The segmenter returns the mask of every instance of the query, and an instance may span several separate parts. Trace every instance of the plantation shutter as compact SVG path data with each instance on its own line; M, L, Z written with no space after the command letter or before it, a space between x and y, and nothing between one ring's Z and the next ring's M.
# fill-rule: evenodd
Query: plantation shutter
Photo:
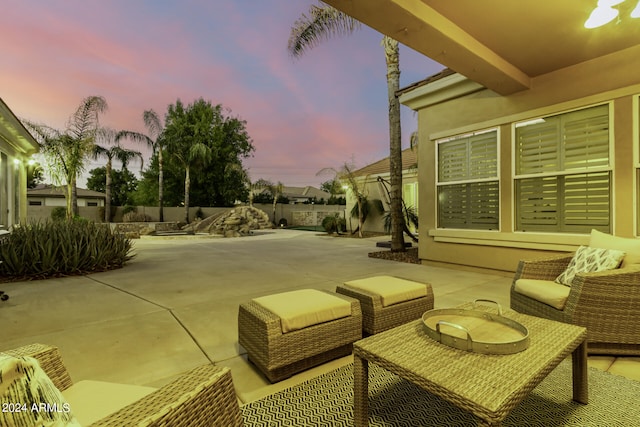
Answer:
M438 226L442 228L487 229L497 229L499 221L499 184L497 178L497 131L493 130L446 141L438 144Z
M517 157L516 175L526 175L521 177L516 176L516 228L523 231L589 232L593 228L609 232L611 211L610 200L611 177L609 155L609 121L608 104L537 120L516 126Z
M438 160L439 182L445 182L458 181L467 179L468 175L467 144L468 140L464 137L463 139L446 142L438 145Z
M563 169L568 170L609 166L609 124L608 109L605 105L584 111L580 111L567 114L563 121L564 139L564 154Z
M519 203L519 209L517 217L517 229L523 231L537 230L538 231L553 231L557 229L559 224L558 213L558 177L545 177L543 178L530 178L519 180L516 184L516 199Z
M542 173L549 172L557 172L560 168L560 141L558 137L560 128L560 120L557 118L550 118L538 123L516 129L517 135L518 148L517 155L517 174L521 175Z
M564 177L564 192L563 196L564 206L564 231L571 232L589 232L593 227L602 231L609 231L610 205L610 172L570 175Z

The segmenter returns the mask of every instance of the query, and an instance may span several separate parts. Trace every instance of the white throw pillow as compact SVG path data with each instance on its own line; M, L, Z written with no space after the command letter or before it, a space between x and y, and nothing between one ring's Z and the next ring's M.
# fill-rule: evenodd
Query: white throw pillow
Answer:
M0 353L0 426L12 427L25 426L52 427L81 427L71 412L71 408L50 379L42 369L36 359L27 356L15 357Z
M585 246L580 246L565 271L556 278L555 282L569 286L571 286L573 280L576 274L580 273L595 272L609 270L617 268L620 264L625 256L625 252L611 249L594 248Z

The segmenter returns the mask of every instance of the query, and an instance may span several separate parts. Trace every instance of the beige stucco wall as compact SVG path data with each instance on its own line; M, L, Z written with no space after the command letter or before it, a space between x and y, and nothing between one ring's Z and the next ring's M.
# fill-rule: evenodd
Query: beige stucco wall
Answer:
M419 134L421 143L419 147L420 230L419 254L425 263L441 263L514 272L520 259L574 250L581 244L588 244L588 235L514 232L513 218L512 139L512 122L549 115L611 101L613 135L613 230L616 235L631 237L637 234L636 226L635 165L638 154L634 147L638 142L638 125L637 96L640 92L640 74L629 64L605 61L585 63L533 79L531 89L508 96L501 96L483 88L458 98L431 104L435 97L428 95L414 96L410 93L404 95L405 103L418 111ZM500 231L437 230L435 139L493 127L499 127L500 182L501 186Z

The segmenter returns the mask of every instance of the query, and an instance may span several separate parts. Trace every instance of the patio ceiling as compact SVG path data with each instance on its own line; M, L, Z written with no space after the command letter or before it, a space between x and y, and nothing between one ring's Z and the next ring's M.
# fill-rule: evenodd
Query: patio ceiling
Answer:
M521 0L462 0L458 1L436 0L322 0L327 3L440 63L500 94L506 95L530 88L533 78L588 61L602 61L602 71L606 72L606 64L628 65L630 72L634 72L640 57L640 19L630 19L631 10L637 5L637 0L627 0L615 7L620 11L618 20L594 29L585 29L584 24L598 0L525 1ZM607 78L605 73L597 78Z

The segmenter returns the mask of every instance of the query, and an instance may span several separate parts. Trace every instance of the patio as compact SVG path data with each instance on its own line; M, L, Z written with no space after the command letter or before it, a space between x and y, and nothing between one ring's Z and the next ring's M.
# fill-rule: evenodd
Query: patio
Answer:
M192 367L211 362L231 368L238 396L242 402L249 402L351 362L351 356L339 359L272 385L249 363L237 340L237 316L239 304L257 296L303 288L329 290L346 281L373 275L387 274L432 283L436 308L450 307L478 298L494 299L505 307L509 306L509 288L512 277L402 263L366 257L367 253L376 250L375 242L389 238L340 239L311 232L278 229L263 232L251 237L230 239L190 238L169 239L149 238L135 241L136 257L123 269L86 276L39 281L2 284L11 298L0 304L0 323L4 326L0 351L36 342L59 346L73 380L90 379L142 385L161 386ZM590 365L640 381L640 358L591 357Z

